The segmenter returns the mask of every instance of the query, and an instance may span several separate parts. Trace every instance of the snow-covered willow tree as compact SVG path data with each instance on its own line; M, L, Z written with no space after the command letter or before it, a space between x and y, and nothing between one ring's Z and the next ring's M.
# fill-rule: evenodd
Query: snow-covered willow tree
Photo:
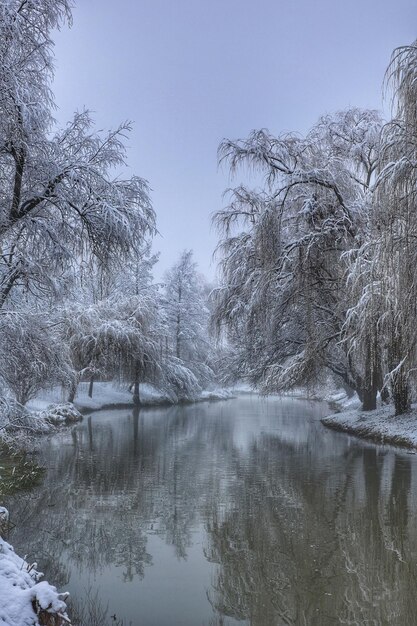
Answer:
M105 267L92 259L88 270L95 270L88 276L80 275L78 301L67 300L58 315L63 340L70 348L71 361L77 374L71 391L70 400L74 399L77 382L82 378L90 377L90 395L92 395L94 378L99 377L125 384L132 389L134 402L140 404L140 383L150 383L162 391L170 401L191 400L200 389L196 375L168 349L167 342L169 332L165 298L160 292L158 285L153 282L152 270L157 258L150 253L150 248L147 244L138 255L134 250L121 268L118 263Z
M367 381L364 371L353 360L348 343L341 340L350 297L346 280L346 253L360 245L368 214L371 191L379 156L381 120L376 111L351 109L321 118L305 137L289 133L276 138L265 130L254 132L245 140L222 142L219 151L220 160L228 162L233 173L242 165L248 165L265 176L265 185L263 190L252 190L242 185L231 191L231 204L214 216L222 238L218 247L222 284L215 294L216 304L213 319L219 331L225 327L238 352L234 363L240 362L240 374L267 391L280 390L299 384L314 383L323 371L331 371L364 397Z
M92 385L95 375L127 381L134 385L134 400L139 404L139 383L146 381L153 382L159 354L159 345L156 328L152 326L155 310L155 302L145 295L121 297L121 293L113 295L92 306L80 305L68 311L65 327L65 335L71 351L72 361L80 376L90 374L90 396L92 392Z
M353 321L353 331L349 328L354 349L360 350L372 364L378 349L383 355L385 383L391 390L397 415L406 412L410 406L412 389L416 382L417 350L417 285L416 278L417 256L417 205L416 201L417 185L417 42L410 46L401 47L394 51L386 76L387 88L392 89L394 114L393 118L383 129L381 147L381 158L376 186L375 201L367 239L351 266L351 280L356 285L358 293L357 305L349 311L348 322ZM372 380L380 375L372 367Z
M105 262L114 256L126 254L132 246L140 244L146 234L154 231L154 214L149 200L147 183L137 176L125 180L115 175L116 169L124 166L125 142L130 126L126 123L107 133L99 133L94 130L90 114L86 110L76 114L63 130L56 130L53 116L54 100L50 85L53 76L52 31L71 20L71 3L66 0L0 0L0 191L0 307L6 304L15 286L43 295L45 291L59 287L59 277L88 251Z

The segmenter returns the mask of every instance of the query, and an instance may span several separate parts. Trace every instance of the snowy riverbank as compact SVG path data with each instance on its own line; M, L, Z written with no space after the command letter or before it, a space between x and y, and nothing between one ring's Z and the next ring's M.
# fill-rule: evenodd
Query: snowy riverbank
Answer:
M337 406L341 412L324 417L321 421L327 427L376 442L376 443L398 445L410 448L417 448L417 405L413 405L411 413L395 417L394 405L382 406L373 411L365 412L361 411L360 404L357 398L350 407L345 401L344 397L329 402L330 406Z
M12 546L0 537L0 626L33 626L46 625L63 626L70 623L66 611L66 600L68 593L60 594L55 588L45 581L40 581L42 574L36 570L36 563L31 565L15 553ZM8 513L6 509L0 506L0 535L7 522Z
M83 382L79 384L74 402L74 406L82 413L105 409L123 408L133 407L133 395L128 389L117 386L110 382L96 382L94 385L93 398L88 397L89 382ZM152 407L172 405L174 401L150 384L140 384L140 407ZM29 411L38 412L46 410L51 404L63 402L62 392L60 388L55 388L48 392L44 392L27 405ZM229 399L234 397L234 393L226 389L203 390L192 402L212 401Z

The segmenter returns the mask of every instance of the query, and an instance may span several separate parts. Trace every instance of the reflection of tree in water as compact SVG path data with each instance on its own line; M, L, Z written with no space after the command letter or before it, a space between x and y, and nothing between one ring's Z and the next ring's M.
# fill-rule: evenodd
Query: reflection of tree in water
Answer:
M25 520L14 532L13 543L27 552L27 538L31 532L30 551L39 560L48 577L53 570L55 582L61 586L68 582L69 570L97 572L110 565L123 568L123 579L127 581L143 576L147 565L152 564L152 557L147 551L147 533L157 534L174 547L177 558L185 558L191 541L191 528L196 524L202 494L206 492L210 474L212 447L206 445L207 439L224 440L228 427L213 423L214 432L208 435L204 408L185 409L174 408L162 411L141 411L127 417L100 421L100 414L86 419L82 426L51 442L53 447L45 452L45 460L50 469L42 487L35 494L23 499L10 501L9 506L15 519Z
M417 589L415 537L408 532L411 462L404 456L395 455L393 468L386 467L382 484L381 474L384 463L393 458L372 447L354 447L343 456L344 468L340 466L340 455L325 466L309 460L309 456L299 449L291 451L291 445L276 436L265 436L249 450L249 458L235 457L235 472L239 479L229 489L221 501L229 503L224 507L212 501L207 524L209 542L206 556L218 565L218 572L209 597L216 611L239 620L246 620L254 626L269 624L304 624L322 626L333 624L414 624L414 600Z
M109 566L119 567L124 581L142 577L153 560L146 540L153 533L172 546L177 559L186 559L195 528L204 523L208 533L206 557L215 564L215 577L208 595L213 607L213 625L230 624L228 617L246 621L254 626L289 624L320 626L335 624L414 625L414 599L416 594L417 528L410 522L416 515L416 503L410 496L413 458L380 448L353 443L287 411L276 423L272 433L261 422L256 433L235 441L234 424L227 405L210 412L204 405L138 412L133 415L94 415L72 432L53 439L44 459L50 468L41 489L29 498L19 497L9 503L13 517L26 521L17 527L11 540L20 551L35 556L50 579L63 586L71 573L88 569L94 574Z
M219 612L241 620L248 619L251 624L303 624L302 618L305 612L310 624L312 615L309 606L320 594L324 595L327 581L320 573L334 552L334 543L325 540L327 521L325 514L319 509L311 509L308 516L304 507L311 500L315 500L315 486L301 483L299 491L282 479L289 469L284 460L292 458L288 453L290 446L273 437L265 438L249 450L250 459L236 459L236 473L240 478L232 488L226 513L221 516L215 509L207 524L210 541L208 557L221 565L211 598L213 604ZM321 538L315 535L316 528L321 528ZM294 471L299 472L299 468L295 466Z
M340 622L346 624L414 624L415 603L414 599L417 589L417 562L415 529L409 529L410 512L408 503L411 481L411 461L403 454L387 454L375 448L364 451L361 468L365 487L365 496L356 493L356 502L348 503L344 515L340 517L338 530L347 573L345 592L345 609Z

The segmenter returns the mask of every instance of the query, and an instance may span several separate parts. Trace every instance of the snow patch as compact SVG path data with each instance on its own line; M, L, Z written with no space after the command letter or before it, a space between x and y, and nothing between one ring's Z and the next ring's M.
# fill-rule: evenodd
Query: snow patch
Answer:
M412 410L410 413L399 416L394 416L394 408L391 404L379 408L373 411L365 412L355 409L324 417L321 421L325 426L375 441L379 443L399 445L408 447L417 448L417 405L413 405Z
M37 414L38 419L42 419L55 425L68 424L74 423L82 420L82 415L71 402L48 406L47 410L42 411Z
M66 611L66 605L65 600L69 594L60 594L55 588L45 581L38 582L42 574L36 570L36 564L31 566L23 559L16 555L12 546L0 537L0 626L39 626L38 614L42 611L59 616L55 624L70 623ZM2 507L1 511L3 515L8 511Z
M96 382L94 386L92 399L88 395L88 391L89 383L83 382L79 384L76 397L74 403L79 410L98 410L104 408L116 407L122 405L133 405L133 396L132 392L125 388L116 386L111 382ZM139 385L139 393L141 406L151 406L167 404L171 402L167 396L148 383L144 383Z

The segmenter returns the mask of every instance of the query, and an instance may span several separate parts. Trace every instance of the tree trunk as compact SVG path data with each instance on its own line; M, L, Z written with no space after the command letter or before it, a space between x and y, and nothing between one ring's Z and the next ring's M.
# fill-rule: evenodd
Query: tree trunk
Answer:
M90 380L88 394L89 397L92 398L93 393L94 377L95 379L94 374L92 374Z
M181 286L179 286L178 295L178 303L179 307L177 315L176 326L176 354L177 358L181 358L181 352L180 348L181 338L181 328L182 322L180 312L181 308L182 296L182 290Z
M393 373L391 379L392 396L395 404L395 415L401 415L410 411L411 404L408 381L405 370L406 364L402 362L403 358L404 350L402 346L401 334L397 332L391 339L391 344L388 351L389 365L390 369Z
M74 380L71 384L70 389L69 387L69 392L67 401L73 403L74 401L78 385L78 380Z
M377 391L375 387L371 386L370 388L364 389L363 394L362 407L362 411L371 411L376 409Z
M397 416L409 412L411 407L411 403L408 384L402 372L399 372L393 376L392 389L392 393L394 401L395 407L395 415Z
M133 402L134 406L139 407L140 405L140 395L139 388L140 372L140 368L139 364L136 364L135 371L134 389L133 396Z
M383 386L380 390L380 394L382 402L386 404L389 402L390 394L388 388L385 386Z
M378 385L380 367L379 362L376 338L372 337L371 339L368 339L366 347L365 368L363 387L362 410L367 411L375 410L377 401Z

